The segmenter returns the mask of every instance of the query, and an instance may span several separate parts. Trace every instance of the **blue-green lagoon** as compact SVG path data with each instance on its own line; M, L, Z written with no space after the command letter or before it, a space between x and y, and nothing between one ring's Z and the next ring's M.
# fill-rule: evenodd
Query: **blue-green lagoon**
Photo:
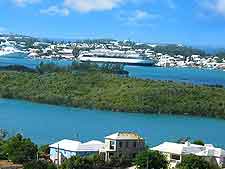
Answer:
M103 140L106 135L119 131L134 131L140 133L146 140L148 145L155 145L165 141L174 141L184 137L190 137L193 139L202 139L208 143L212 143L225 148L225 121L216 119L192 117L159 115L154 115L126 113L83 109L32 103L30 102L4 99L0 99L0 128L4 128L8 130L11 135L12 135L18 132L23 133L26 137L30 137L35 143L42 144L51 143L64 138L71 139L77 139L79 135L80 140L84 141L92 139L96 139Z
M51 143L64 138L73 139L77 139L79 135L80 140L84 141L92 139L98 139L103 140L106 135L119 131L134 131L140 133L146 140L148 145L155 145L165 141L175 141L184 137L190 137L193 139L202 139L206 142L215 144L218 146L225 148L225 121L216 119L192 117L180 116L152 115L113 112L107 111L91 110L39 104L24 101L0 99L0 128L5 128L12 135L18 132L22 133L39 144ZM217 84L225 86L225 72L218 70L205 70L189 68L166 68L152 67L126 66L125 69L129 71L131 77L148 79L165 80L172 80L177 82L181 82L197 84ZM12 54L14 55L0 56L0 66L3 66L13 64L20 64L30 67L34 67L42 61L47 62L54 62L61 65L71 64L73 61L63 60L54 60L32 59L22 54Z

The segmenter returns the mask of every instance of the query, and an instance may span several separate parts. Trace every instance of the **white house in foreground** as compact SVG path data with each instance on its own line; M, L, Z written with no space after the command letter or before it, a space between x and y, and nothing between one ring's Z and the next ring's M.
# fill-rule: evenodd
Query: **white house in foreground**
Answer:
M131 159L135 157L138 153L144 150L145 146L145 142L143 138L139 135L137 133L129 132L117 132L119 133L115 133L106 137L105 138L105 142L104 146L100 149L100 154L104 156L105 160L107 161L111 160L112 157L116 157L120 158L122 157L131 158Z
M68 140L64 139L56 143L49 145L50 151L50 159L56 164L62 165L61 164L63 161L64 160L69 158L73 156L85 156L99 152L99 149L103 147L104 143L95 140L84 143L82 143L78 141ZM59 162L58 160L59 158Z
M183 156L191 154L199 156L204 157L214 163L223 168L224 166L225 168L225 150L222 150L224 149L214 147L212 144L206 144L203 146L189 143L189 142L184 143L186 144L181 144L169 142L164 142L164 143L155 147L151 148L151 150L158 151L166 155L167 158L170 163L170 168L175 168L181 161Z

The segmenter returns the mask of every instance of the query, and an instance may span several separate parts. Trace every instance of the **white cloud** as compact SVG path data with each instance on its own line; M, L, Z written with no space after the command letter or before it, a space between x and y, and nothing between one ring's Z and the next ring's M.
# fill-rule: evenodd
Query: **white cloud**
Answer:
M125 1L123 0L64 0L64 5L69 8L73 9L80 12L100 11L112 10L112 9L117 7L123 3Z
M19 6L25 6L31 4L39 3L41 0L13 0L14 3Z
M161 17L160 16L160 15L152 13L142 10L137 10L131 13L123 12L120 13L120 17L119 15L121 21L126 24L131 25L152 25L151 21L155 20Z
M54 15L67 16L69 15L69 10L66 8L62 8L58 6L51 6L46 9L44 9L40 10L40 13L43 14L54 16Z
M225 17L225 0L202 0L197 2L204 8L211 11L212 12L216 13L217 15L221 15Z

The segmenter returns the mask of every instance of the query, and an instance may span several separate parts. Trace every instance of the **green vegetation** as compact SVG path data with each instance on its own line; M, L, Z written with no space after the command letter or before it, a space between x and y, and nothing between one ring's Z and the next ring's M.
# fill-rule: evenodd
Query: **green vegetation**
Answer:
M223 60L224 58L225 60L225 51L223 50L218 52L217 51L216 55L218 58L217 62L221 63Z
M193 144L200 145L204 146L205 145L204 141L200 140L197 140L193 141Z
M92 155L94 156L82 157L76 156L72 157L69 159L65 160L61 166L60 165L60 169L97 169L123 169L131 166L131 162L123 158L119 159L117 158L113 158L111 161L107 162L104 161L101 156L97 155Z
M167 169L169 164L164 155L158 152L154 151L147 150L149 151L146 151L137 155L135 162L135 164L138 168L139 169Z
M38 153L37 151L38 155L37 153L39 159L48 159L49 157L48 156L50 153L50 149L48 144L44 145L40 145L42 146L38 147Z
M198 86L187 84L180 84L168 81L162 82L163 81L144 80L118 76L122 71L123 67L107 65L98 66L91 64L74 64L71 66L65 68L59 67L55 65L42 63L34 72L0 71L0 97L5 98L22 99L36 102L77 107L115 111L149 113L169 114L190 115L221 118L225 119L225 89L221 87Z
M130 167L134 165L139 169L168 169L169 163L166 158L166 156L159 152L146 149L145 151L141 152L133 159L128 159L125 157L117 158L119 157L112 157L110 161L106 162L102 156L98 154L83 157L75 156L65 160L59 168L60 169L122 169ZM0 160L6 160L14 162L12 163L22 164L25 169L55 169L57 168L54 164L50 162L49 155L49 150L48 145L42 145L38 150L36 145L28 138L23 138L22 134L18 134L10 138L2 140L0 140ZM179 164L177 169L219 169L217 163L213 157L201 157L193 155L187 155L182 158L182 162ZM36 160L37 154L42 155L41 160ZM45 154L47 158L44 158Z
M37 150L37 146L33 143L32 143L30 139L24 138L19 134L17 134L17 135L6 140L1 143L0 144L0 153L1 159L7 159L13 162L13 163L17 163L22 164L30 161L36 159Z
M94 167L93 161L90 159L86 157L87 158L83 158L78 156L73 156L75 157L72 157L64 162L61 167L61 169L75 169L73 168L80 169L93 169Z
M6 138L6 137L8 134L6 130L0 128L0 141L1 141Z
M209 158L208 160L203 157L201 157L193 155L188 155L184 157L183 156L181 164L179 164L178 169L218 169L220 168L215 165L213 165L213 162L209 162L210 160Z
M197 55L206 56L206 53L204 51L197 49L192 48L190 47L175 45L163 45L165 46L160 45L162 46L157 46L154 48L152 49L157 53L159 53L168 54L172 56L177 55L182 55L188 57L188 56Z
M57 167L53 164L49 163L45 161L30 161L32 162L27 162L29 163L24 164L24 169L57 169Z

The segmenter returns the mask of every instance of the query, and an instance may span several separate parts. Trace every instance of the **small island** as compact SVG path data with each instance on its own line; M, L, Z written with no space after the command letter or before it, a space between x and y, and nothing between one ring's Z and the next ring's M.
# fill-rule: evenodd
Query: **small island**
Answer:
M168 81L142 80L128 77L128 73L123 70L123 66L107 64L100 65L91 63L74 63L70 66L62 67L52 64L47 64L41 63L36 69L32 69L17 65L1 68L0 75L0 97L4 98L21 99L35 102L84 108L106 110L126 112L162 114L191 115L196 116L211 117L225 119L225 89L221 86L204 86L172 82Z

